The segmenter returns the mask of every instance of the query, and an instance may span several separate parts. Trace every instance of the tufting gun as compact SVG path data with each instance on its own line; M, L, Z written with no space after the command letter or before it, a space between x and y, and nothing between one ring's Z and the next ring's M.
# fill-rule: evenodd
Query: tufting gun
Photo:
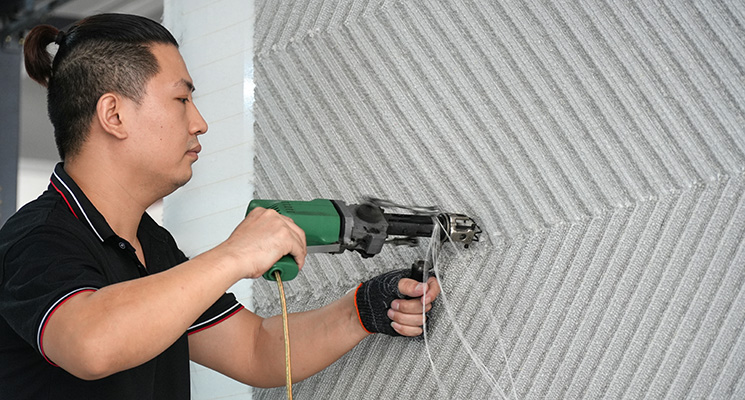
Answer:
M435 229L440 229L440 237L442 241L450 239L467 247L473 242L478 241L481 230L473 219L463 214L445 213L439 212L432 208L408 208L408 213L387 213L383 208L394 204L376 199L367 199L359 204L348 204L339 200L317 199L309 201L266 200L251 200L247 213L257 207L277 210L280 214L290 217L306 233L307 253L341 253L345 251L355 251L365 258L378 254L386 243L415 246L419 237L431 237ZM267 280L274 280L274 272L279 270L282 281L294 279L299 271L297 265L291 256L285 256L263 275Z

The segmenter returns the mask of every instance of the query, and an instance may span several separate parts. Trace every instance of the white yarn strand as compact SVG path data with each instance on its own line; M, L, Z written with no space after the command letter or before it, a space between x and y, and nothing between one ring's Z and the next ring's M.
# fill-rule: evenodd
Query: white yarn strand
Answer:
M425 348L432 370L432 375L434 378L439 392L445 393L444 385L440 378L430 350L427 328L426 307L424 302L422 302L423 337L424 337ZM434 256L435 247L431 244L434 243L439 242L439 235L434 228L433 233L427 252L427 257L434 262L435 254ZM428 269L425 264L423 275L423 281L428 282ZM425 285L425 290L423 296L426 296L428 286ZM440 283L439 278L435 277L439 285ZM437 217L433 217L434 220Z
M441 290L440 296L448 319L451 323L455 332L466 351L487 383L491 388L493 394L495 390L500 395L502 399L508 399L494 378L475 353L471 346L469 345L462 332L458 326L451 307L444 290ZM432 266L437 280L440 284L442 289L438 264L438 256L436 248L440 245L439 238L438 229L434 228L433 233L432 240L429 247L432 258ZM438 226L442 227L436 217L432 218ZM429 346L426 342L424 346Z
M492 393L495 389L503 399L508 399L508 397L501 388L498 383L488 370L486 366L480 361L475 353L466 340L462 332L457 326L451 308L444 291L442 291L440 296L442 297L446 312L450 321L453 325L455 331L472 360L492 388ZM517 394L514 380L511 371L509 360L506 354L505 347L502 341L500 332L497 332L498 343L505 361L505 365L512 389L512 394L515 399L519 399ZM437 261L438 255L436 250L439 246L439 234L437 235L433 232L432 240L430 247L432 254L432 263L436 278L441 287L439 270ZM457 257L463 253L448 234L447 239L456 253ZM440 229L435 229L435 231L446 231L438 218L432 218Z
M394 207L411 211L415 213L432 216L434 226L426 256L430 260L438 283L441 289L440 297L445 308L445 313L460 341L469 356L491 389L492 397L495 391L503 399L509 398L466 340L463 333L459 328L441 282L438 264L438 254L441 244L440 231L447 232L437 217L441 212L438 207L408 206L382 199L366 197L366 201L381 207ZM425 308L423 303L422 312L425 348L433 371L433 375L439 390L444 391L445 386L439 377L430 349L426 323ZM498 342L503 356L505 360L505 364L512 388L512 395L518 399L508 358L500 335L498 334ZM455 250L459 257L461 252L448 234L447 239ZM424 282L428 280L428 268L424 267Z

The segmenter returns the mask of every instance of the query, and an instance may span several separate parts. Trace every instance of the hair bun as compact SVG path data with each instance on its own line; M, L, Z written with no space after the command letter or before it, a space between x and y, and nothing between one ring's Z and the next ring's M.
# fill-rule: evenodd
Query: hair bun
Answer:
M52 58L50 54L47 50L47 45L53 42L61 43L66 39L66 34L51 25L44 25L39 25L30 30L24 39L24 60L26 69L30 78L46 87L52 74Z
M61 30L59 30L54 40L54 44L55 43L58 45L62 45L64 42L67 36L65 32Z

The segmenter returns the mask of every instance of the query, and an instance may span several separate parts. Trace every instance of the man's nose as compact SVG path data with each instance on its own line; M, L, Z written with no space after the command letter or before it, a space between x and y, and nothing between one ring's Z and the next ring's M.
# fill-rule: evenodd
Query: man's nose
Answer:
M206 133L208 129L208 125L195 105L194 105L191 119L190 128L190 133L196 135L200 135Z

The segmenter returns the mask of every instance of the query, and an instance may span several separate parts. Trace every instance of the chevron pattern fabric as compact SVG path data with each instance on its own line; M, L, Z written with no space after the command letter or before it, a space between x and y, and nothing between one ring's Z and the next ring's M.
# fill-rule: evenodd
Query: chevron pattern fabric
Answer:
M485 240L462 252L446 247L439 267L451 314L438 300L429 333L430 363L424 341L374 335L320 374L294 386L297 398L347 399L606 398L745 398L745 3L737 0L663 1L438 0L428 1L334 0L274 1L258 1L255 37L256 197L306 200L323 197L355 202L368 195L414 205L430 205L475 217L486 233ZM355 254L309 256L305 270L286 286L291 311L315 308L336 299L360 281L392 268L405 267L424 255L424 248L387 248L375 258L363 260ZM280 312L277 290L271 282L258 282L254 287L255 308L262 316ZM282 398L284 389L256 390L256 398ZM466 351L469 346L490 375L483 374Z

